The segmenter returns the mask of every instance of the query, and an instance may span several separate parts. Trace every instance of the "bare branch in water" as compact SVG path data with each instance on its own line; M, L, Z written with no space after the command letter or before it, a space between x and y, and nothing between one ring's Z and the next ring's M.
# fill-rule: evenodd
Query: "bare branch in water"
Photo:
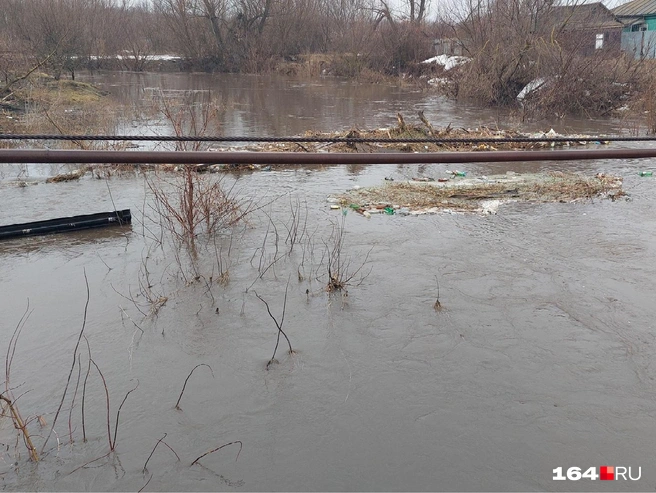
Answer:
M126 393L126 394L117 411L115 426L113 442L112 441L111 449L114 450L115 448L116 442L119 423L119 419L121 410L129 395L138 388L139 384L139 380L137 378L137 383L135 387Z
M170 447L167 443L163 441L165 437L166 439L167 433L166 434L165 432L164 436L157 440L157 442L153 448L144 465L142 471L144 475L147 471L147 465L154 453L160 443L162 443L172 451L176 457L179 462L181 460L179 456L175 451L174 449Z
M270 317L274 322L278 330L277 339L272 358L270 360L267 364L267 369L274 362L276 353L278 348L281 334L284 336L287 341L289 346L289 350L290 354L294 353L290 340L286 334L282 329L284 322L289 283L289 278L286 286L282 312L280 322L275 318L270 309L268 302L261 297L257 292L254 292L255 296L261 301L265 304L268 313Z
M235 441L228 443L216 448L209 451L203 454L194 460L190 465L191 466L195 465L198 461L206 456L211 454L226 447L230 445L237 444L237 442L240 446L239 452L238 452L235 460L237 460L240 454L243 447L243 443L242 442L238 440L239 441Z
M197 364L191 371L185 380L182 390L178 399L175 406L175 409L180 410L182 409L179 406L181 400L185 390L187 383L189 379L197 368L201 366L204 366L209 368L211 373L214 379L214 374L212 369L209 365L205 364Z
M50 431L41 449L42 454L52 434L63 405L70 383L72 375L77 359L77 352L86 326L88 309L90 298L90 293L88 279L86 274L86 270L84 270L84 274L87 296L84 311L82 327L78 336L73 353L73 360L59 405L54 417L53 420Z

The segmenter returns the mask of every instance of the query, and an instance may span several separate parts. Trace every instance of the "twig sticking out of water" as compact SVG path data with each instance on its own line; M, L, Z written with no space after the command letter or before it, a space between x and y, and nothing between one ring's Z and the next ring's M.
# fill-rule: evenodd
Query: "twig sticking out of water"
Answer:
M165 437L166 439L167 433L166 434L165 432L164 436L157 440L157 442L153 448L149 456L146 461L142 470L143 474L146 474L147 470L147 465L154 453L159 444L162 443L172 451L176 457L179 462L181 460L179 456L172 447L170 447L167 443L163 441Z
M111 451L101 456L86 462L83 464L79 466L66 475L70 475L76 472L81 469L82 469L91 464L107 457L111 454Z
M47 436L41 449L42 454L52 434L63 405L70 383L77 359L77 352L85 330L87 319L88 308L90 299L90 293L88 279L86 274L86 270L84 270L84 274L87 296L84 311L82 327L79 333L73 353L73 359L64 390L58 407L52 422L49 434Z
M113 445L111 433L110 416L110 400L109 393L105 378L100 369L93 359L90 359L91 364L93 364L98 372L101 378L105 392L106 398L106 407L107 415L106 419L107 425L108 440L110 449L110 451L113 451Z
M135 387L126 393L126 394L117 411L115 426L114 435L113 440L111 446L111 450L115 449L116 442L119 423L119 419L121 410L127 399L130 394L138 388L139 384L139 380L137 378L137 383Z
M88 339L84 337L87 346L88 358L88 365L83 384L82 402L81 409L82 432L83 434L83 443L87 441L86 435L85 418L85 412L86 392L87 382L90 374L91 368L91 354L90 345Z
M223 445L209 451L203 454L194 460L190 465L191 466L195 465L201 459L208 455L209 455L230 445L237 444L241 445L240 446L239 452L238 452L235 460L237 460L240 454L243 447L243 443L241 441L237 440Z
M185 390L187 383L189 379L197 368L201 366L203 366L208 367L211 373L212 373L212 377L214 378L214 374L212 369L209 365L205 364L197 364L191 371L185 380L182 390L178 399L175 406L175 409L180 410L181 410L180 406L179 405Z
M288 290L289 284L289 279L286 286L281 317L281 319L279 323L273 314L272 314L268 303L261 296L254 292L256 297L265 304L268 313L270 317L274 322L278 330L277 339L272 358L268 361L266 368L268 369L271 364L275 361L275 357L279 344L281 334L284 336L288 343L289 347L289 353L292 354L294 353L291 343L287 335L282 329L284 322Z
M39 456L32 442L31 437L27 429L27 425L20 414L13 401L3 394L0 394L0 400L6 403L11 412L12 420L16 429L20 430L24 439L24 441L29 451L31 459L36 462L39 461Z
M76 384L69 411L69 417L68 421L69 429L69 442L73 444L73 437L72 416L74 407L78 392L81 378L81 356L78 352L77 358L78 374Z
M153 474L151 474L148 480L138 491L138 493L141 493L148 485L152 479L153 478Z
M437 277L438 276L435 276L437 287L437 297L436 301L434 305L434 309L439 312L442 308L442 306L440 300L439 301L440 295L440 290L439 281Z
M11 367L15 353L18 340L23 327L30 314L29 298L27 306L23 315L19 321L11 337L8 347L5 362L5 391L0 394L0 399L6 404L10 411L13 425L22 435L25 444L28 449L30 457L35 462L39 461L39 455L31 439L27 426L27 422L24 421L17 407L11 391L10 381Z

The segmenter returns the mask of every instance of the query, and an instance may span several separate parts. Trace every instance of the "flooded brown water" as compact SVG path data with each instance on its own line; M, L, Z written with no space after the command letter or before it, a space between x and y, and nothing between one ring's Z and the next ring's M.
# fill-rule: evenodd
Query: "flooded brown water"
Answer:
M70 421L74 443L69 442L70 394L40 463L32 464L9 419L0 421L2 486L7 490L136 491L148 483L144 491L297 491L654 490L656 482L652 451L656 436L655 362L656 220L653 214L656 181L638 177L638 170L654 168L652 160L467 165L469 175L571 169L589 173L608 172L623 175L631 201L503 205L497 215L448 214L418 217L341 215L327 207L326 196L355 186L381 184L384 177L437 176L447 165L339 167L262 172L224 177L225 184L260 207L242 224L224 232L201 252L194 270L158 232L152 198L142 173L45 185L40 178L57 170L35 166L25 172L40 184L16 187L17 167L4 167L0 190L0 224L131 207L135 219L130 227L0 242L0 308L4 349L29 302L30 316L24 326L12 364L11 385L24 417L41 415L51 424L73 361L73 352L84 318L87 274L90 296L85 335L110 392L112 435L117 411L126 393L139 383L121 410L115 453L85 466L108 452L105 392L97 372L91 372L86 390L86 443L82 442L81 385ZM384 86L358 86L335 80L304 82L273 78L107 74L91 77L138 106L145 87L226 91L226 133L275 135L394 124L395 112L422 109L436 125L493 123L498 115L457 106L421 92ZM640 481L553 481L553 468L604 466L642 467ZM344 219L342 263L350 274L363 267L348 286L348 296L327 292L327 252L335 245L331 235ZM267 368L278 332L257 292L279 320L287 284L288 294L283 327L297 352L289 356L282 339L276 363ZM577 131L613 131L614 122L566 122ZM220 445L238 440L244 444L227 446L190 467L191 461ZM34 421L29 426L38 445L49 431ZM187 384L179 410L174 407L189 371L202 362ZM154 316L146 296L168 299ZM154 446L162 436L175 453L160 444L142 471ZM82 380L86 372L87 348L81 343ZM215 282L221 269L229 271L228 284ZM437 279L442 310L436 313ZM298 231L293 247L288 230ZM71 395L79 373L74 367Z

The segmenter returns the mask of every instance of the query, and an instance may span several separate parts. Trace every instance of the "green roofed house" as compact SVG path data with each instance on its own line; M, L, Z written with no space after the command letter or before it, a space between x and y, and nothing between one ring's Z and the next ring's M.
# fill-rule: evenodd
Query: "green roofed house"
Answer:
M622 50L630 53L634 53L637 58L656 58L656 0L634 0L615 7L612 11L615 16L624 26L622 34L621 44Z

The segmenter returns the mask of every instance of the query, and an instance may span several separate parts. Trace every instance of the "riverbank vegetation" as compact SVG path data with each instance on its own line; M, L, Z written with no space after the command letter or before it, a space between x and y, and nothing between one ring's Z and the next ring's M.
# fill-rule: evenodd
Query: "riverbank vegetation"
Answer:
M25 100L21 92L29 75L44 70L56 79L75 79L76 71L89 69L280 73L297 76L335 75L376 82L393 76L456 98L493 106L516 106L524 117L608 116L620 108L651 114L654 101L651 85L654 63L620 51L619 37L623 25L601 4L596 8L570 2L561 6L547 0L456 0L430 8L427 0L404 0L393 5L384 0L356 0L349 3L335 0L156 0L152 2L97 0L60 0L54 3L37 0L0 0L0 102L5 106ZM458 54L458 62L424 63L439 51L447 60Z

